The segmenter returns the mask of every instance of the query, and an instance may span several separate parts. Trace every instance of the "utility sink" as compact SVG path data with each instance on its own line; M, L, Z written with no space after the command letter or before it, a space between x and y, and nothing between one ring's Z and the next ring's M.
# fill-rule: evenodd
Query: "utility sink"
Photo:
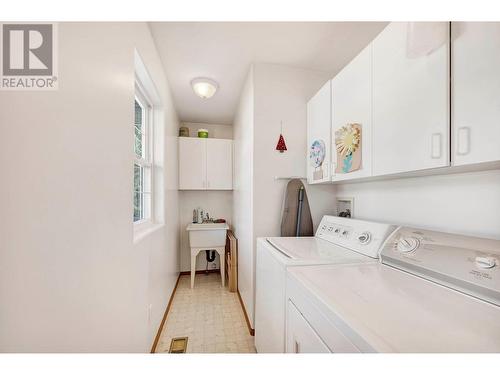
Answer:
M186 229L189 234L189 240L191 248L209 248L224 247L226 243L226 234L229 227L227 223L202 223L200 224L194 223L188 225Z

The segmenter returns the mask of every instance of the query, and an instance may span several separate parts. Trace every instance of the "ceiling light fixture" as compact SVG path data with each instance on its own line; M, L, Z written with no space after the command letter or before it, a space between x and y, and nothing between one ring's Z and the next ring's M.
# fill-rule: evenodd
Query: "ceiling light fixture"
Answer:
M196 78L191 81L191 85L195 94L201 98L206 99L211 98L216 92L218 88L217 82L208 78Z

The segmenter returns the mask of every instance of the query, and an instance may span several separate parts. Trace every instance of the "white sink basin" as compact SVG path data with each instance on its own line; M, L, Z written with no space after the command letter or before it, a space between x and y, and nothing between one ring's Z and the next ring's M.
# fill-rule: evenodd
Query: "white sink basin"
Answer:
M189 240L191 248L199 248L224 247L226 243L226 233L229 228L228 223L208 223L198 224L194 223L188 225L186 229L189 234Z

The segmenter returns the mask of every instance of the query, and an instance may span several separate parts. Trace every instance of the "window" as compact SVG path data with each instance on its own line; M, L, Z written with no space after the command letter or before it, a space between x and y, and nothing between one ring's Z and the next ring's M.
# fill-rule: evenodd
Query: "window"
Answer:
M134 131L134 149L135 153L134 168L134 205L133 220L135 224L145 223L152 220L153 175L152 171L153 161L153 156L152 111L152 105L145 95L139 84L136 84L136 91L134 107L135 112Z

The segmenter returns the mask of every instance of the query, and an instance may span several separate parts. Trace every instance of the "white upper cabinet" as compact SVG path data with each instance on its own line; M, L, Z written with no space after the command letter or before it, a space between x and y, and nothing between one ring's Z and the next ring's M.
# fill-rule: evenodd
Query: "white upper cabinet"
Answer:
M205 139L201 138L179 137L179 189L192 190L202 190L206 189L206 144Z
M482 22L478 23L468 22L452 22L452 161L454 165L461 165L500 160L500 22Z
M220 190L232 190L233 163L232 158L232 140L222 139L207 139L207 189Z
M335 77L332 81L332 170L332 180L337 181L370 176L372 165L371 149L372 143L372 72L372 48L371 43L341 71ZM344 152L338 151L337 147ZM349 149L349 142L352 147Z
M233 171L232 154L232 140L226 140L209 138L179 137L179 190L232 190L232 175Z
M331 84L329 80L307 104L307 176L309 184L328 182L331 180L331 167L330 163L331 159Z
M372 167L373 175L383 175L441 167L449 165L449 24L444 22L425 22L407 23L395 22L388 25L373 42L373 140Z

